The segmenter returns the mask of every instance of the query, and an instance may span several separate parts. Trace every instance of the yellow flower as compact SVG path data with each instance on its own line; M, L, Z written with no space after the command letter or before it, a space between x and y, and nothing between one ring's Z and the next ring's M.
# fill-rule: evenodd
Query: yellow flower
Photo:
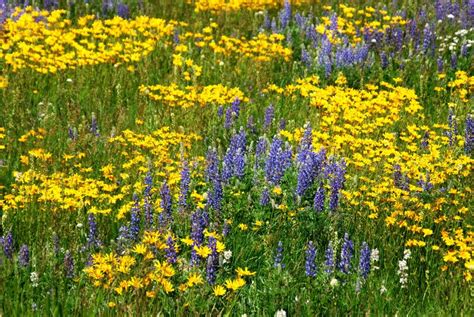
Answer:
M242 287L246 284L245 280L240 277L237 278L232 280L231 279L227 279L225 283L225 285L227 288L232 290L235 291Z
M203 258L207 258L212 252L212 250L207 246L194 246L194 249L199 256Z
M148 250L147 249L146 245L139 243L141 244L137 244L132 251L132 252L142 255L146 254Z
M247 267L246 267L243 269L239 267L239 268L236 269L236 271L239 277L248 276L252 276L256 274L256 272L253 272L249 271Z
M197 273L192 273L188 278L187 284L190 288L191 287L195 285L199 285L204 283L203 278Z
M108 306L109 308L113 308L116 307L116 303L111 301L112 302L108 302Z
M216 296L224 296L226 294L226 290L223 286L219 285L218 285L213 288L214 294Z

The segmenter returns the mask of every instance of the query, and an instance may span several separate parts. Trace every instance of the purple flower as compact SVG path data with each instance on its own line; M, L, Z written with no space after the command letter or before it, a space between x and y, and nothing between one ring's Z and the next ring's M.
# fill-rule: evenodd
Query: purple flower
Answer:
M274 117L274 109L273 105L270 104L266 109L265 111L264 124L264 128L267 129L270 127Z
M215 283L217 275L217 271L219 263L218 253L216 248L217 244L217 240L213 237L211 236L208 241L208 245L211 250L211 253L207 259L206 272L206 278L209 284L212 285Z
M67 250L64 257L64 272L66 277L69 278L73 278L74 276L74 260L72 255L70 251L68 250Z
M196 266L199 262L199 257L194 249L194 246L199 246L203 243L204 239L204 231L206 224L205 213L201 209L197 209L191 216L191 238L193 242L191 253L191 264Z
M128 19L130 15L129 8L127 4L121 2L121 3L118 4L117 9L117 15L122 18L124 19Z
M290 167L292 154L291 149L284 150L283 145L283 141L277 136L275 136L272 143L270 147L270 151L267 158L265 165L265 173L267 180L274 185L278 185L286 170Z
M206 158L207 164L205 176L207 181L213 181L218 177L219 171L219 162L216 149L210 148L209 149L206 156Z
M279 15L281 28L282 30L286 29L286 28L291 20L292 13L291 10L291 5L289 1L287 0L285 0L284 4L284 8L280 11Z
M316 276L317 268L315 261L316 259L316 248L311 240L308 244L306 252L305 270L306 276L312 277Z
M100 241L98 240L97 227L97 226L94 214L90 213L89 212L88 217L89 231L87 239L87 245L90 247L95 247L100 245Z
M267 146L267 140L264 136L260 137L257 143L255 151L255 169L258 169L262 167L262 162L263 162L262 158L266 156Z
M382 69L386 69L388 67L389 63L389 61L387 55L383 50L380 54L381 64Z
M464 149L467 154L472 153L474 149L474 120L472 115L468 115L466 119L465 130L465 132Z
M351 260L353 255L354 249L353 243L349 238L349 234L345 233L343 242L341 250L339 266L340 271L346 274L350 273L351 264Z
M424 135L421 142L421 148L426 149L429 145L429 131L425 131Z
M311 68L312 64L311 58L309 53L308 52L304 46L301 51L301 60L302 62L308 69Z
M314 208L316 212L320 212L324 211L325 195L325 190L323 184L324 183L321 183L316 192L314 199Z
M268 188L264 188L264 190L262 192L260 200L260 205L263 206L267 206L270 202L270 194Z
M183 165L181 172L180 190L179 201L179 207L183 209L187 207L187 198L190 187L190 172L188 164L188 162L184 160Z
M177 254L175 246L175 243L170 233L166 241L166 250L165 248L167 262L171 264L173 264L177 262Z
M4 254L7 258L11 260L13 258L14 244L13 235L11 231L10 230L4 239L3 244Z
M453 52L451 56L451 68L455 70L456 69L457 69L458 62L458 58L456 54L456 53Z
M100 136L100 132L99 134L97 119L95 113L92 113L92 117L91 122L90 131L93 135L97 137Z
M332 213L338 208L339 200L340 190L342 190L344 186L346 169L346 165L344 159L339 162L334 160L329 167L331 174L330 182L331 190L329 201L329 208Z
M19 265L22 267L28 267L30 262L29 250L27 245L25 244L21 246L19 253L18 262L19 260Z
M325 252L325 268L326 266L325 272L328 274L330 274L334 272L335 263L334 262L334 251L331 245L329 244Z
M282 242L280 241L279 240L278 244L275 257L274 260L274 267L277 268L281 268L281 269L285 268L285 264L282 263L283 257L283 251L284 251Z
M362 245L359 262L359 271L361 276L365 279L366 279L370 271L371 267L371 251L367 243L363 241Z
M321 171L326 157L326 153L323 148L320 152L316 153L307 151L306 156L302 159L304 159L300 164L297 182L297 186L296 193L299 197L302 197L306 191L308 189L312 186L315 180L319 175ZM343 185L337 185L342 186Z
M161 214L165 217L166 217L166 221L170 223L173 221L172 214L172 200L171 193L166 181L164 181L162 186L160 190L161 201L160 206L162 210Z
M244 174L245 164L245 156L244 158L246 147L246 134L242 127L239 133L234 134L232 138L228 149L224 158L222 176L222 181L227 182L232 176L237 176L238 178L242 178Z
M139 237L140 225L141 219L140 215L140 211L138 197L135 193L133 195L134 205L131 210L131 217L130 224L128 232L128 238L134 241L137 241Z
M217 110L217 113L218 117L222 117L223 115L223 107L224 106L220 105Z

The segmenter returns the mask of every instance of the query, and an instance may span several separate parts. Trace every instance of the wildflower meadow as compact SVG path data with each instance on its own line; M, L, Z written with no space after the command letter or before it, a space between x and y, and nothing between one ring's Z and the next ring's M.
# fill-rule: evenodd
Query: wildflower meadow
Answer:
M0 0L0 316L474 316L474 0Z

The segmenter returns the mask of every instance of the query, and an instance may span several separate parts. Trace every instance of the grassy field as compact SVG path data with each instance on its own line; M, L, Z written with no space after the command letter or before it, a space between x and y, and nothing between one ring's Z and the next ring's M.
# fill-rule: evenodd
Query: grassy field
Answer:
M356 1L193 0L16 1L0 0L0 316L152 315L271 316L358 315L469 316L474 313L474 192L474 126L473 89L474 2L441 0Z

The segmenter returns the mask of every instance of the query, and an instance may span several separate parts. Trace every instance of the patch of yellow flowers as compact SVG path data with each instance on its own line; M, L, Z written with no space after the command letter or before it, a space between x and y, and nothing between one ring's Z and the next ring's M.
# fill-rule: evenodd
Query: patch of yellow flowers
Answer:
M41 73L55 73L62 70L73 69L84 66L108 63L112 64L129 63L137 62L152 52L156 47L158 42L163 40L172 35L177 22L141 16L128 20L123 19L117 16L111 19L101 20L92 15L83 16L78 19L77 24L73 24L71 20L64 18L66 11L62 10L56 10L51 12L34 10L31 6L24 9L17 8L12 17L5 21L0 38L0 61L4 61L5 65L16 71L25 68L29 68Z
M218 105L224 105L232 103L236 99L246 102L248 100L239 88L229 88L220 84L201 87L197 86L187 86L181 89L175 84L167 85L140 86L140 92L155 101L159 101L164 105L172 107L189 108L196 106L205 107L203 106L211 104Z
M224 1L220 0L197 0L195 1L188 1L195 3L195 12L206 11L219 12L223 11L225 12L243 10L241 9L254 10L261 10L276 7L282 6L284 2L283 0L228 0ZM312 2L308 0L292 0L288 1L293 5L299 5Z

